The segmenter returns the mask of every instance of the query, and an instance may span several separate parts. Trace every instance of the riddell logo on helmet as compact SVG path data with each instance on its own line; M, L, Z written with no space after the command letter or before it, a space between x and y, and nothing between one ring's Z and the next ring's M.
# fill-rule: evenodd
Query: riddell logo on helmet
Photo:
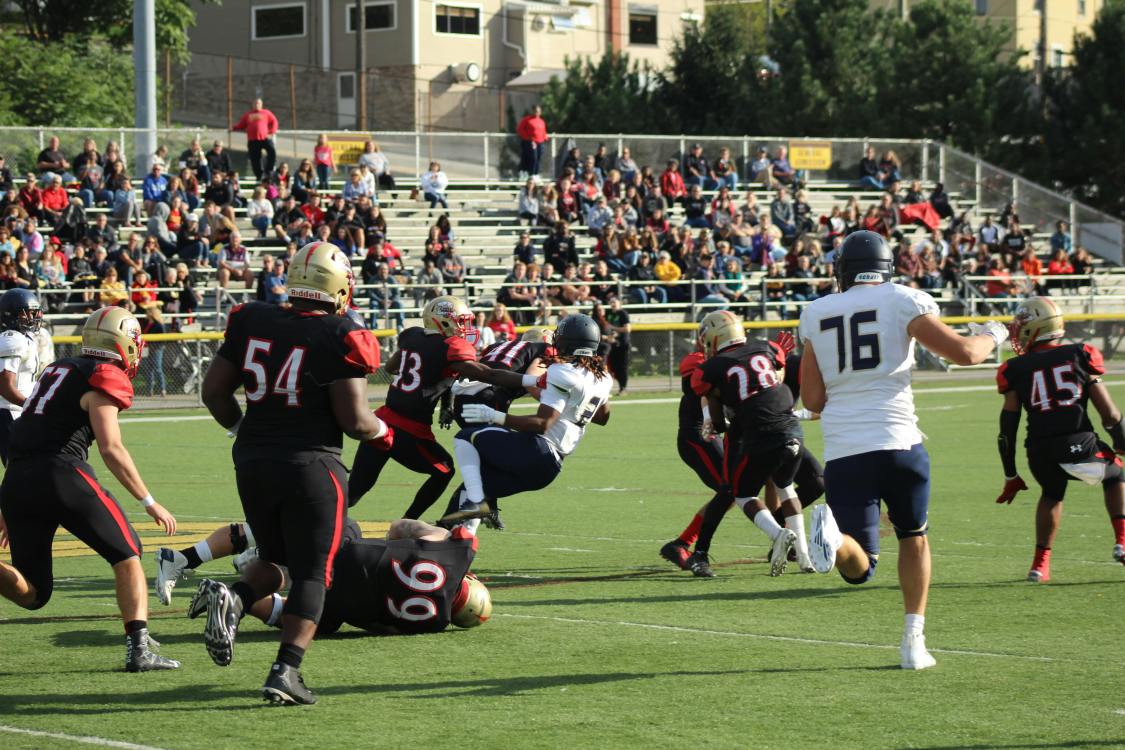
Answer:
M867 271L865 272L857 273L854 278L854 283L877 282L881 282L885 279L882 274L878 272Z

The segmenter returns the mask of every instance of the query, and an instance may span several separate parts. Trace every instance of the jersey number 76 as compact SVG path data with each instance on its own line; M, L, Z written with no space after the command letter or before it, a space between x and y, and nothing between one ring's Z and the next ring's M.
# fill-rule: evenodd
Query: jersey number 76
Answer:
M837 348L838 372L843 372L847 369L849 352L853 371L871 370L877 368L881 362L879 337L877 333L861 333L860 325L877 322L877 310L865 310L852 313L845 326L845 316L841 315L822 319L820 323L820 331L824 332L832 330L836 330Z

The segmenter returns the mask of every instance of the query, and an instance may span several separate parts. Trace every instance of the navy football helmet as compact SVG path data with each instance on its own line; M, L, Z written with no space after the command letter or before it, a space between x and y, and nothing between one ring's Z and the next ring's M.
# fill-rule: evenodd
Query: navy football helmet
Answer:
M568 356L596 356L601 340L601 331L599 326L590 316L583 314L573 314L565 317L558 322L554 335L554 345L559 355Z
M891 249L883 236L872 231L857 231L847 236L835 255L835 274L840 290L845 291L857 282L886 282L891 280L894 266L894 258Z
M29 335L37 333L41 327L42 317L41 304L37 295L25 289L12 289L5 292L0 297L0 329L19 331Z

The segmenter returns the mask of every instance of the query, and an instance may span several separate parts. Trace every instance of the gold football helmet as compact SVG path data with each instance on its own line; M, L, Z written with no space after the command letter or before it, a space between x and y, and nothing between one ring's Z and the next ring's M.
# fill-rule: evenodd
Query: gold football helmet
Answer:
M481 625L489 619L492 611L492 602L490 594L486 586L472 573L468 573L462 581L461 589L453 604L451 616L451 622L455 625L462 628L471 628Z
M1054 301L1048 297L1034 296L1026 299L1018 306L1009 329L1012 348L1018 354L1027 351L1037 344L1046 341L1055 340L1063 337L1065 333L1064 318Z
M91 314L84 323L82 330L81 355L119 362L122 368L131 379L136 375L144 347L140 324L133 314L121 307L104 307Z
M521 341L531 343L545 343L549 345L553 343L553 332L551 329L542 327L532 327L525 331L521 337Z
M459 298L451 296L440 296L426 303L422 315L424 329L439 333L445 338L456 337L467 337L474 329L475 317L464 301Z
M288 289L290 298L332 304L336 314L343 314L349 308L354 284L354 276L350 261L340 249L328 242L315 241L304 246L293 257L288 270Z
M735 314L726 310L718 310L707 314L700 322L697 337L697 342L700 350L709 356L732 345L745 343L746 337L741 322Z

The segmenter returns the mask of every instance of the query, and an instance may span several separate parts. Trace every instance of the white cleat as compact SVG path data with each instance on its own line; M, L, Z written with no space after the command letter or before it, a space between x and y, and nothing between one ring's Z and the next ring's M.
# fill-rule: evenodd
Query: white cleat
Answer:
M811 534L809 542L809 547L812 566L815 571L821 573L827 573L831 571L835 563L837 550L841 546L843 539L830 508L825 504L820 504L813 507L811 522Z
M188 564L187 560L182 553L168 548L160 548L155 558L157 570L154 585L156 594L160 603L166 606L170 605L172 592L178 581L183 576Z
M797 550L797 564L801 573L811 573L815 572L815 567L812 562L811 556L807 553Z
M1113 551L1113 559L1117 562L1125 565L1125 545L1119 544L1115 544Z
M918 633L904 634L900 649L902 669L913 670L927 669L936 665L936 661L926 648L924 633Z
M782 529L774 540L770 554L770 576L776 577L783 574L788 564L788 556L796 541L796 533L789 529Z
M232 563L234 568L237 573L242 574L247 566L251 563L259 559L258 547L254 546L247 549L233 558Z

